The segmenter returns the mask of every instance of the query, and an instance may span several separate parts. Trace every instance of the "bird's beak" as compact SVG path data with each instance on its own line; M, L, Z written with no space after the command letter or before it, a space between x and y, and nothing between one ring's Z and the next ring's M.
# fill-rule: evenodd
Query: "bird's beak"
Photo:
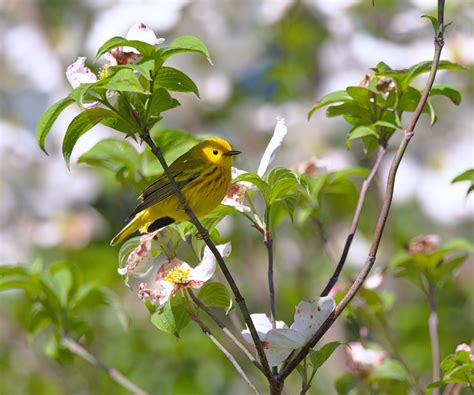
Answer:
M241 151L235 150L231 150L226 152L222 155L227 156L233 156L241 154Z

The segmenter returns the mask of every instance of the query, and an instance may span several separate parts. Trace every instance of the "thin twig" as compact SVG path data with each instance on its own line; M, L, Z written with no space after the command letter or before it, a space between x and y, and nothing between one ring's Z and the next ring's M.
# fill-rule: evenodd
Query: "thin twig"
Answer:
M432 360L433 378L433 382L436 382L440 380L440 353L438 333L438 317L436 301L434 293L433 286L430 280L428 280L428 291L427 295L430 309L430 314L428 323L429 325L429 330L431 346ZM440 395L440 389L436 387L433 391L433 395Z
M79 343L73 339L67 336L62 337L62 342L69 350L69 351L78 356L79 356L91 364L101 369L112 379L117 383L135 395L147 395L147 392L132 382L116 369L110 367L100 360L93 355L87 350Z
M232 355L213 335L209 328L201 321L200 317L196 314L191 314L191 318L198 324L201 329L210 339L222 352L232 364L236 370L246 382L254 391L257 395L261 394L260 393L250 380L246 374L238 363Z
M399 146L390 168L382 207L380 211L374 235L368 257L361 271L344 297L336 307L335 311L331 314L313 336L283 369L275 380L282 383L288 375L294 370L327 331L353 298L360 288L375 263L377 253L388 216L392 200L397 172L399 166L408 145L414 134L415 127L426 103L435 78L439 63L441 52L444 45L443 34L443 28L434 41L435 50L431 69L424 89L417 106L404 132L404 136ZM444 0L438 0L438 7L443 8L439 13L444 14Z
M381 145L379 148L376 159L368 176L364 181L362 185L359 197L349 233L346 240L340 259L333 274L321 294L322 297L327 296L338 280L345 263L354 237L357 229L362 212L366 197L368 191L374 178L377 173L383 158L386 152L386 147Z
M239 289L225 263L222 256L210 238L209 233L205 227L203 226L187 203L185 198L174 178L165 159L160 149L153 141L147 128L143 128L144 130L140 137L148 144L152 152L157 158L162 166L165 173L168 178L181 205L192 222L196 227L201 237L216 258L220 268L226 279L235 297L235 303L239 306L240 310L254 342L259 358L264 370L264 373L269 381L273 380L273 376L261 343L244 299Z
M238 340L237 338L213 312L205 305L202 302L189 288L188 293L191 298L195 304L209 316L222 330L227 337L240 349L259 370L263 372L263 368L261 365L243 343Z

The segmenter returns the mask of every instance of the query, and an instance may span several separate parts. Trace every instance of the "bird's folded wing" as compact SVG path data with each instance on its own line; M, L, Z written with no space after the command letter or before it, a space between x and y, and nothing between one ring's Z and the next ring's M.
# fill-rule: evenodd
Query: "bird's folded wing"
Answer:
M145 189L139 197L138 200L139 204L130 215L131 218L138 213L160 202L174 194L174 189L167 176L163 174L152 184ZM174 162L170 167L171 172L180 189L196 179L202 172L204 162L200 159L186 159L178 163Z

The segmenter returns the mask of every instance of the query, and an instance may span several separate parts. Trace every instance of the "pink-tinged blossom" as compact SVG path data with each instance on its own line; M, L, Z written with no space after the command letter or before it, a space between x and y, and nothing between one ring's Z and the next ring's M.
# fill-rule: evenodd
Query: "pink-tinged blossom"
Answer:
M412 240L409 245L408 249L410 254L430 254L434 252L438 248L440 241L440 236L432 234L427 235L422 235Z
M72 64L67 67L66 72L66 76L72 88L75 88L82 84L87 83L92 83L97 82L97 76L85 65L86 57L78 57L76 61Z
M149 300L160 308L174 295L180 290L188 288L199 288L214 275L216 268L216 258L209 248L206 246L201 262L196 267L192 268L189 264L176 258L161 265L154 281L150 286L145 282L140 284L138 292L138 296L142 301ZM223 257L229 257L231 250L231 243L227 243L216 247Z
M153 232L145 234L140 237L140 241L137 247L129 254L126 265L118 269L118 273L125 276L130 274L139 277L146 275L149 271L153 262L154 258L152 252L152 242L158 231Z
M347 359L347 363L348 367L352 372L361 377L365 377L375 369L379 367L384 361L386 357L386 353L384 351L367 348L363 346L360 342L349 343L349 346L346 350Z
M294 318L294 322L290 328L282 321L276 321L275 325L276 329L273 329L271 320L264 314L252 314L251 319L255 326L270 366L277 366L284 361L293 350L300 348L312 337L332 312L335 307L335 301L330 297L321 297L309 302L304 300L296 306ZM242 330L242 335L249 344L254 344L249 329Z

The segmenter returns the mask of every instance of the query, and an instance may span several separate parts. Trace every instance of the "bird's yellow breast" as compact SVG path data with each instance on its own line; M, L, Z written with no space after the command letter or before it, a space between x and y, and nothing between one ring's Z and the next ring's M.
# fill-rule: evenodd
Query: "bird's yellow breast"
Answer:
M201 217L208 214L221 203L227 192L230 186L231 178L231 170L229 169L213 165L208 167L201 175L182 189L182 192L189 206L197 217ZM189 218L182 207L176 195L172 195L159 203L143 211L142 220L147 223L145 227L147 226L157 218L164 217L169 217L173 218L177 221L188 220Z

